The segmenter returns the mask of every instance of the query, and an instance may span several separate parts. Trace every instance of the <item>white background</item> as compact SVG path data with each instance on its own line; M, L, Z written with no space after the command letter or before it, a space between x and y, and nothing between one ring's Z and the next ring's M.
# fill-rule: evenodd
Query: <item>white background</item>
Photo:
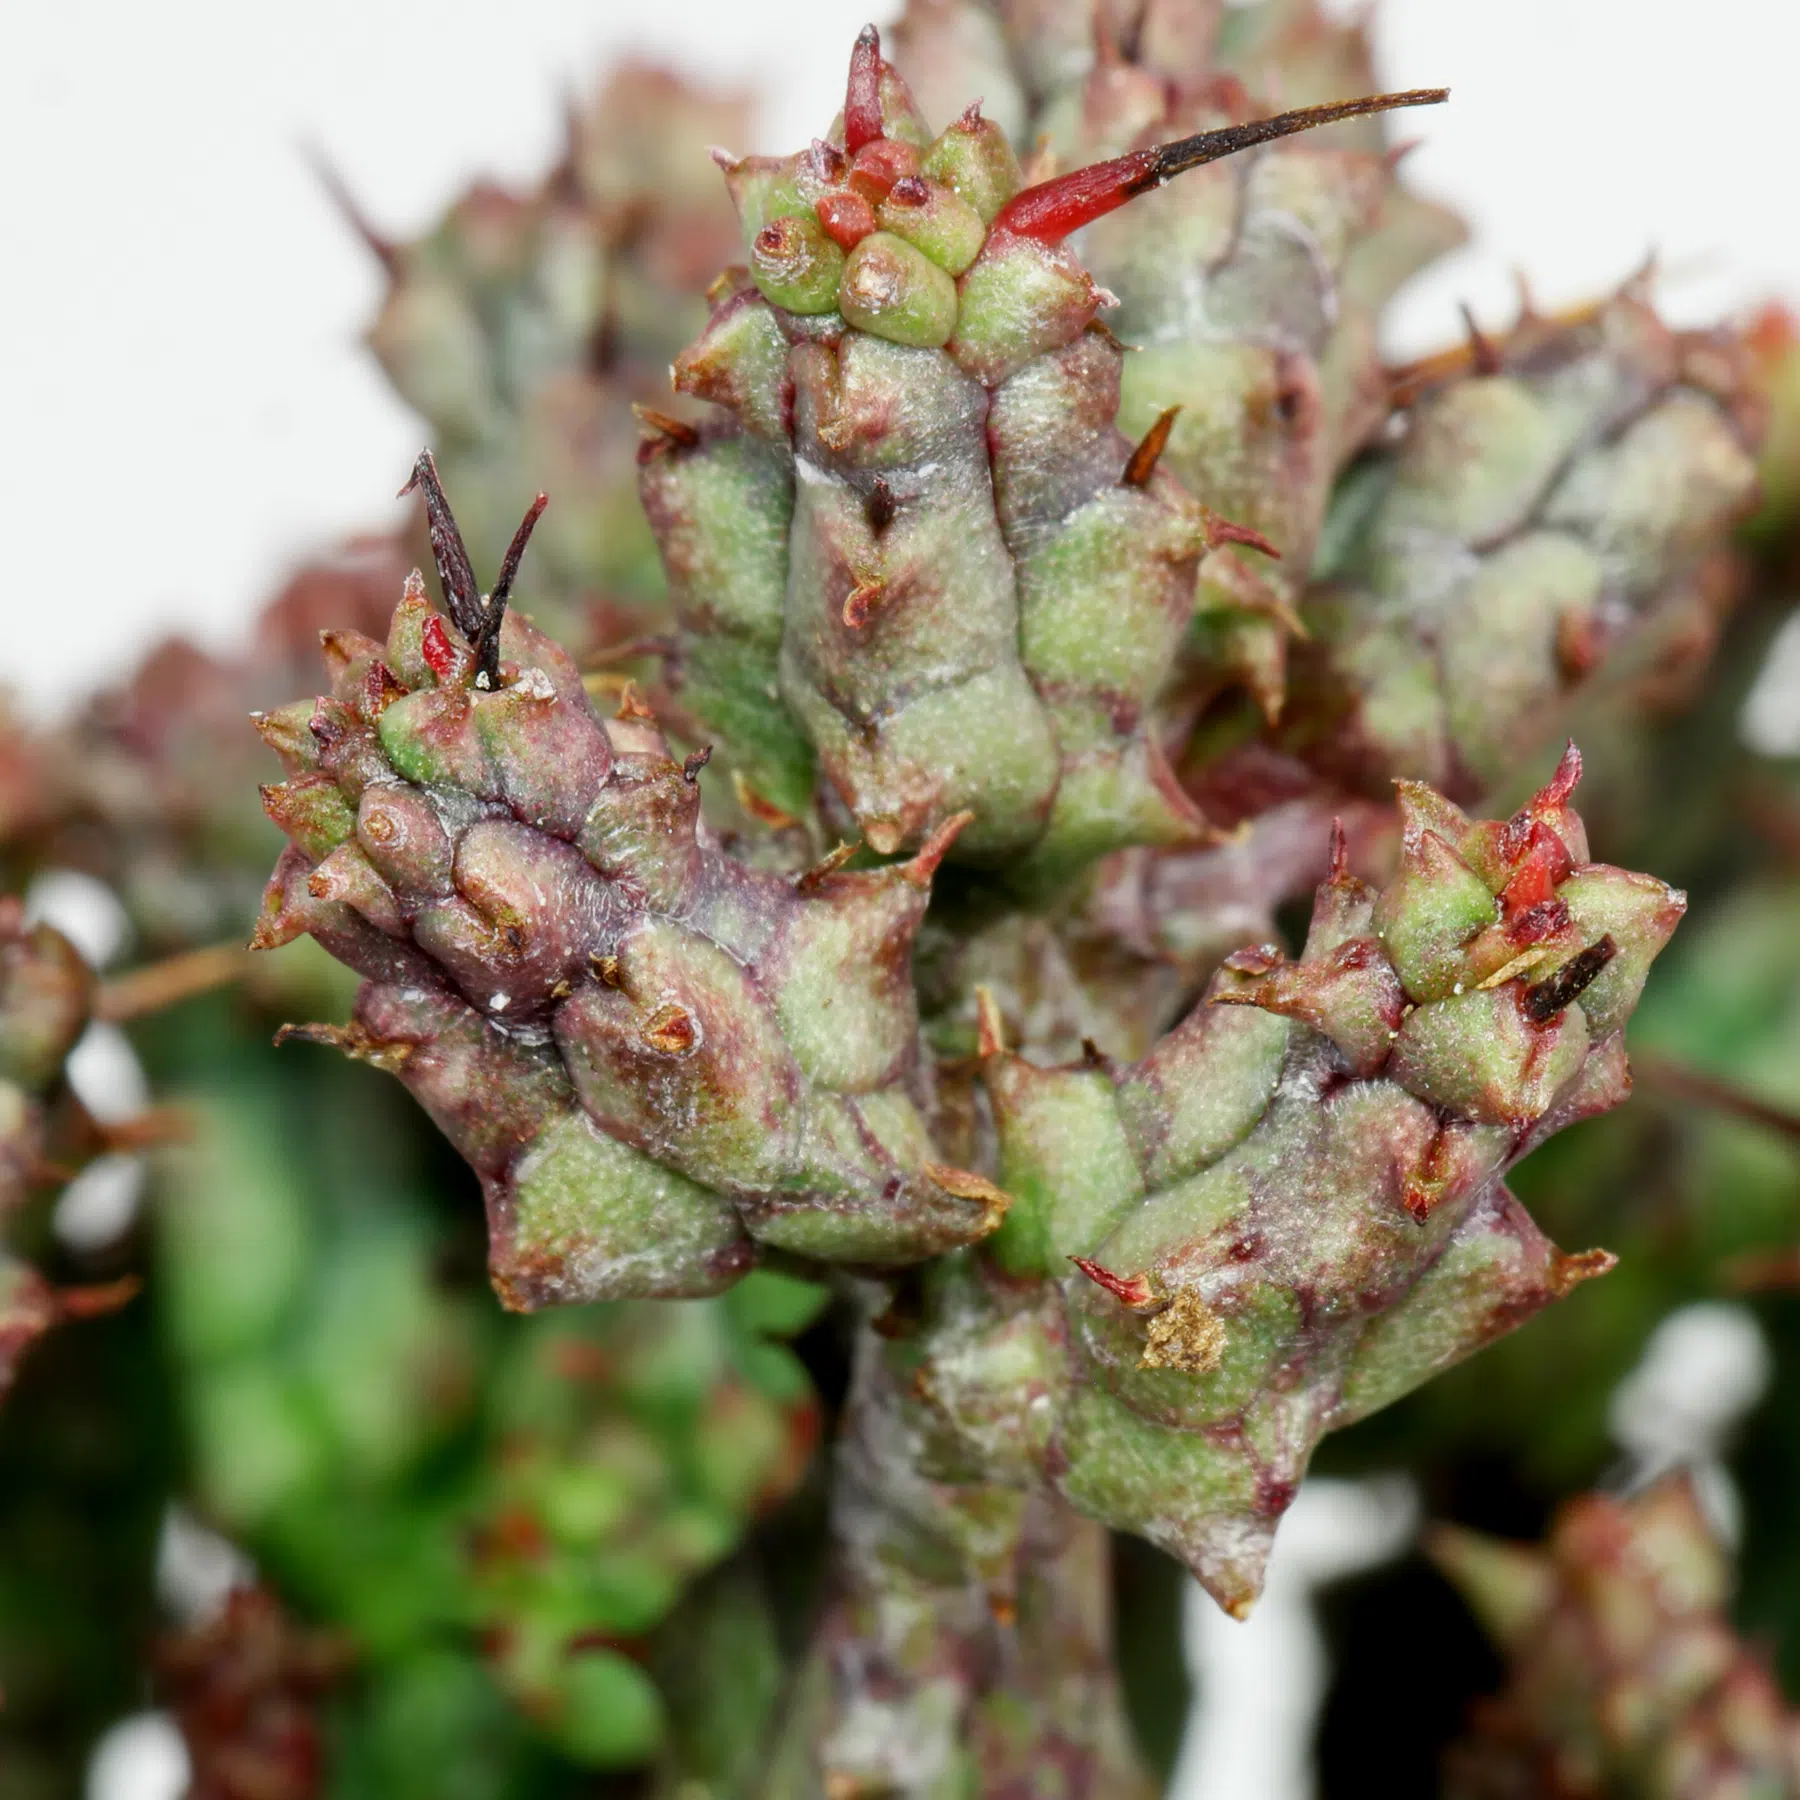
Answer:
M559 88L628 46L660 53L767 94L759 148L790 149L835 110L848 42L872 0L664 0L654 9L605 0L319 0L281 8L261 0L6 0L0 17L0 522L10 622L1 677L40 709L125 668L172 623L229 644L294 556L351 525L380 522L422 435L356 341L378 295L376 271L324 200L300 150L309 141L328 153L383 229L415 231L476 171L529 179L552 155ZM1672 310L1693 318L1772 290L1800 296L1792 79L1800 38L1797 0L1386 0L1378 22L1388 83L1453 85L1452 106L1421 118L1413 180L1456 201L1478 225L1480 245L1414 291L1396 322L1397 347L1423 348L1452 331L1460 297L1493 322L1510 314L1514 266L1551 302L1590 293L1660 248Z

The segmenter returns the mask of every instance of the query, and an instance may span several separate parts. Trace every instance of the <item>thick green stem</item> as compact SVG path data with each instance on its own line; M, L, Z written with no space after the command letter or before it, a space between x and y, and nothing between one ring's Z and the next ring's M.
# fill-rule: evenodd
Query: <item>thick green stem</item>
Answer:
M1108 1536L1039 1484L957 1479L954 1448L938 1440L883 1340L864 1327L835 1478L832 1525L839 1557L830 1601L801 1670L761 1800L960 1800L964 1796L1125 1800L1154 1791L1132 1748L1114 1669Z

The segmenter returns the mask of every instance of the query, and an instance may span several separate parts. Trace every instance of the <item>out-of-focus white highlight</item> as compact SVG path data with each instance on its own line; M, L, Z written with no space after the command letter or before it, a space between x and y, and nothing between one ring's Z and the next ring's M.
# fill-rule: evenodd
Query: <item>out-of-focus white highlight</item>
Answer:
M171 1505L164 1517L156 1555L156 1586L159 1599L177 1617L189 1625L205 1622L221 1610L233 1589L255 1582L256 1567L238 1547L179 1505Z
M1748 748L1767 757L1800 757L1800 611L1778 630L1742 711L1739 729Z
M135 1154L98 1156L76 1175L57 1197L52 1223L59 1240L78 1252L95 1252L118 1240L136 1219L145 1181L143 1158ZM118 1124L142 1114L151 1099L147 1079L127 1036L118 1026L98 1021L89 1025L66 1062L69 1085L88 1112L102 1124Z
M34 876L25 894L27 921L48 923L67 936L91 967L102 970L117 958L132 933L126 910L111 889L98 879L75 870L51 869Z
M171 1506L165 1514L157 1548L155 1577L158 1599L173 1617L188 1626L202 1624L220 1611L232 1589L255 1581L255 1567L236 1546L179 1506ZM187 1793L192 1770L185 1743L174 1721L163 1712L145 1712L122 1719L102 1735L89 1760L84 1800L181 1800Z
M97 1021L89 1025L67 1059L66 1070L69 1083L87 1111L103 1123L119 1123L138 1116L150 1102L149 1083L126 1034L117 1025Z
M1303 1483L1279 1530L1263 1594L1248 1622L1233 1621L1191 1580L1184 1597L1184 1639L1197 1697L1170 1786L1170 1800L1308 1800L1314 1791L1312 1748L1329 1674L1327 1647L1318 1623L1315 1598L1318 1587L1385 1562L1409 1546L1420 1522L1418 1494L1409 1478L1397 1475L1356 1482L1315 1477Z
M1639 1362L1615 1390L1608 1415L1612 1434L1631 1459L1630 1485L1641 1486L1679 1466L1691 1469L1699 1499L1715 1529L1728 1544L1735 1545L1740 1534L1741 1504L1721 1459L1733 1430L1765 1393L1772 1374L1771 1355L1759 1324L1745 1307L1722 1302L1700 1302L1680 1309L1661 1321L1648 1340Z
M58 1196L52 1216L52 1228L59 1241L78 1253L94 1254L116 1243L137 1219L146 1179L141 1157L120 1154L98 1157L78 1173Z
M172 1720L162 1712L143 1712L118 1721L101 1738L90 1761L85 1789L85 1800L182 1800L188 1789L191 1768L184 1741Z

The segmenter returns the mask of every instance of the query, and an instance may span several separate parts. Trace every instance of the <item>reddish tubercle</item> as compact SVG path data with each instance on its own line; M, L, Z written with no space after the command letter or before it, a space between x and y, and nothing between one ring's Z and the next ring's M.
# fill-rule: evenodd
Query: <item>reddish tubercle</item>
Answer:
M853 157L866 146L881 138L883 127L880 92L882 64L879 34L872 24L864 27L856 40L850 60L844 114L845 148Z
M930 185L922 176L908 175L897 180L893 186L888 197L891 203L907 207L922 206L929 201L931 193Z
M456 651L449 639L442 616L434 613L427 621L422 636L422 653L427 664L441 681L449 679L455 671L458 659Z
M821 227L829 237L847 252L877 228L873 205L862 195L851 190L824 195L815 208Z
M848 185L876 204L887 197L898 181L919 173L919 154L910 146L893 140L879 139L858 152L853 159Z
M1571 872L1572 862L1567 849L1559 836L1541 821L1533 820L1522 859L1515 868L1501 896L1508 921L1551 900L1557 887Z

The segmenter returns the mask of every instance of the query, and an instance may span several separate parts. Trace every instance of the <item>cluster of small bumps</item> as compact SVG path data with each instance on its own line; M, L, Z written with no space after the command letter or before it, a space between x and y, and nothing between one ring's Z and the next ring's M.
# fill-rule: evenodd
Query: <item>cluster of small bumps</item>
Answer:
M265 791L266 809L292 840L271 881L255 943L267 948L308 932L365 978L344 1047L395 1071L481 1175L489 1198L494 1280L509 1304L716 1293L751 1267L759 1242L805 1256L879 1265L914 1260L986 1234L999 1201L986 1182L933 1161L925 1120L933 1076L921 1059L908 951L955 820L908 863L857 873L829 863L795 879L756 871L719 850L700 817L700 755L675 763L659 730L639 709L601 720L571 659L495 595L484 626L458 541L444 564L447 590L466 593L464 635L410 582L385 644L344 632L327 636L333 693L258 718L290 777ZM421 468L445 543L454 530L427 462Z
M1318 893L1309 941L1297 962L1265 947L1228 957L1202 1004L1136 1065L1041 1069L988 1041L985 1072L999 1135L999 1177L1014 1201L988 1252L1005 1279L1045 1282L1024 1308L1014 1293L986 1323L965 1304L941 1347L909 1345L929 1370L923 1386L982 1440L1000 1403L984 1371L1001 1368L1028 1412L1005 1427L1080 1511L1152 1537L1186 1559L1224 1606L1241 1612L1255 1599L1273 1532L1321 1435L1382 1407L1612 1263L1603 1251L1566 1256L1545 1239L1501 1181L1508 1166L1560 1127L1618 1104L1628 1090L1622 1027L1685 902L1659 881L1590 861L1584 828L1567 803L1580 767L1572 749L1552 781L1511 820L1479 823L1417 783L1403 786L1404 854L1393 881L1375 891L1338 865Z
M1755 499L1761 408L1745 348L1730 331L1672 331L1633 285L1599 305L1558 319L1526 314L1510 333L1401 372L1402 399L1391 441L1363 462L1335 499L1323 569L1306 603L1317 641L1302 649L1290 741L1333 776L1374 789L1400 772L1456 793L1477 794L1502 781L1567 693L1616 662L1627 675L1659 657L1691 660L1710 651L1722 599L1734 586L1726 535Z
M1274 554L1260 534L1218 518L1160 464L1176 418L1166 410L1134 446L1117 427L1125 353L1097 316L1112 301L1064 241L1075 231L1179 174L1334 119L1442 98L1437 92L1384 96L1207 131L1027 186L1006 137L973 108L933 140L871 28L857 41L843 115L831 136L795 156L727 162L726 175L744 227L750 263L721 277L707 329L675 362L676 389L720 410L699 428L648 416L640 488L682 627L680 697L757 789L785 811L804 811L820 776L824 800L881 854L919 844L957 812L974 814L955 854L1006 868L1015 880L1055 881L1121 845L1195 842L1207 824L1166 768L1157 715L1197 603L1201 559L1226 543Z

